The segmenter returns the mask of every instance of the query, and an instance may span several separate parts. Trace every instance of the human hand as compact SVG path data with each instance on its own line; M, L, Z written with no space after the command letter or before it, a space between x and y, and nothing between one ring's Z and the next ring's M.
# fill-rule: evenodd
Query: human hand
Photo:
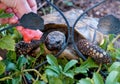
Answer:
M1 2L5 4L7 6L13 8L14 12L17 16L17 17L21 18L20 17L26 13L32 12L36 13L37 12L37 8L36 1L34 0L1 0Z
M7 23L12 24L16 23L18 21L18 17L19 18L23 17L21 16L27 13L32 12L36 13L37 11L37 6L35 0L1 0L0 7L0 9L2 9L6 11L8 13L12 13L15 15L11 18L0 19L0 23L5 24Z

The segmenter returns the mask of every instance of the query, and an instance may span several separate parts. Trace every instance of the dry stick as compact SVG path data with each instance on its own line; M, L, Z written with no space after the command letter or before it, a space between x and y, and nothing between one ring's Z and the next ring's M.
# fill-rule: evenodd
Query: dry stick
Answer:
M42 5L38 5L40 6L36 9L38 10L43 7L43 6L47 4L47 2L43 2L42 4L40 3L38 3Z
M22 75L23 79L25 84L28 84L24 75Z
M117 37L113 39L111 43L113 44L116 40L120 38L120 35L117 35Z

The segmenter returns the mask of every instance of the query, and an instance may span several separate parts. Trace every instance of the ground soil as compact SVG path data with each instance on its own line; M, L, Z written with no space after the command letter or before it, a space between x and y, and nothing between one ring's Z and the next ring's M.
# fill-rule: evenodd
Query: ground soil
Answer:
M95 8L88 13L89 16L98 17L98 18L103 16L112 14L113 15L119 18L120 18L120 0L109 0L107 1L101 5ZM90 7L94 5L96 3L102 1L100 0L53 0L53 3L63 11L69 11L71 9L80 9L85 10L85 9ZM47 4L45 0L37 0L38 8L38 12L42 15L50 13L50 9L48 8L50 8L48 4ZM43 11L45 8L46 10L44 11ZM45 12L47 10L48 10L49 11ZM44 12L46 13L43 13Z

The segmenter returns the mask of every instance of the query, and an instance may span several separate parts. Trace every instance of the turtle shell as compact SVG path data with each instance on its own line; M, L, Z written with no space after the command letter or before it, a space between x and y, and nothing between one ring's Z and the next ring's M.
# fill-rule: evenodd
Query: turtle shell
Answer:
M104 50L97 46L97 44L99 44L103 41L104 35L98 31L96 31L96 35L94 43L92 43L94 36L94 31L98 29L97 28L98 20L97 19L85 16L80 20L78 22L74 29L74 41L78 48L81 53L82 51L82 54L92 57L97 63L108 63L112 60L105 50ZM51 53L55 55L63 48L62 46L67 43L69 35L68 32L68 27L65 22L61 15L60 14L56 12L56 13L51 14L43 16L44 21L45 23L43 33L44 31L43 40L45 52L44 55ZM70 39L69 43L66 48L60 55L59 57L65 57L69 59L78 59L79 57L74 48ZM71 27L73 26L75 21L82 12L83 11L77 10L72 10L65 13L64 14L68 21ZM33 46L32 41L30 44L27 44L29 48L26 48L22 46L22 49L24 49L29 52L20 53L22 54L27 54L32 52L33 55L33 51L37 49L37 47L36 46L37 44L37 46L41 43L37 41L35 46L34 44ZM21 50L16 48L17 51L15 52L19 53L19 51L23 51ZM18 47L20 44L21 43L17 43ZM71 31L72 27L70 30ZM63 37L65 38L60 38ZM32 46L30 46L31 44ZM35 51L34 53L36 53ZM60 36L61 35L63 36Z
M80 52L82 52L83 55L86 55L91 57L98 63L109 63L111 62L111 58L107 52L99 47L98 45L102 43L104 41L104 37L106 37L105 35L98 31L95 30L97 30L98 19L89 17L85 16L87 17L84 17L80 20L78 22L74 29L74 40ZM62 16L56 12L57 13L47 15L43 17L46 24L47 23L51 23L51 22L55 24L60 26L61 25L65 24L65 22L63 18L62 20ZM65 17L67 18L69 23L71 27L73 26L75 21L82 12L83 11L75 10L71 10L71 11L64 13ZM73 47L74 46L69 45L66 50L70 49L71 52L75 52L77 56L78 58L78 56ZM75 57L73 56L72 55L74 54L71 54L71 56L69 55L68 57L67 55L67 58L71 57L69 58ZM61 30L66 31L67 28L65 27ZM96 37L94 37L94 32L96 31ZM67 52L64 51L64 55L66 55ZM58 27L56 25L56 28L59 28L60 31L60 28ZM93 43L93 39L95 39L94 41ZM53 29L57 30L55 28ZM50 29L52 29L51 27ZM52 18L49 18L50 17Z

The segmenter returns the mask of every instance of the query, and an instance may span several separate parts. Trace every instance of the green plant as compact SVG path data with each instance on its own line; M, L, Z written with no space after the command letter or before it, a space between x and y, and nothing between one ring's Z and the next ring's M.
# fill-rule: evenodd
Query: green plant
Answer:
M5 59L1 61L0 62L0 84L28 84L25 82L32 82L32 84L75 84L120 84L120 49L114 48L114 43L119 37L120 36L115 37L114 35L110 35L109 38L110 39L105 39L104 43L101 45L100 44L101 47L109 52L111 57L112 57L113 62L110 64L105 64L99 65L94 62L91 58L87 58L86 62L81 59L77 60L68 60L64 58L65 59L58 59L51 54L48 54L45 58L44 55L44 49L43 44L40 44L40 49L41 52L38 53L36 57L32 57L27 55L26 56L22 55L18 57L15 52L15 43L19 42L21 40L22 36L17 32L16 28L13 28L0 33L0 47L1 49L5 49L8 51ZM36 70L34 67L43 62L46 58L48 63L48 64L45 65ZM9 25L2 25L0 28L0 29L3 28ZM6 15L2 17L8 17L10 16ZM0 12L0 15L5 13Z

